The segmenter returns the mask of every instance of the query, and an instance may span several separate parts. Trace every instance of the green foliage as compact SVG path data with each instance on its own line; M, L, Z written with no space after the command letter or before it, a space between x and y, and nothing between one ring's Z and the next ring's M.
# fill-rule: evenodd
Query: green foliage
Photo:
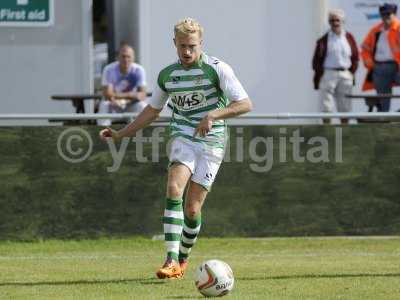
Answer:
M400 234L400 190L398 186L400 175L400 125L343 126L342 153L343 162L337 162L335 127L325 126L284 127L260 126L246 127L242 133L235 128L231 128L230 162L223 163L216 181L204 207L202 236L287 236ZM165 143L160 146L160 162L152 162L152 142L144 143L144 154L150 161L146 163L139 163L136 158L138 153L134 142L130 142L120 168L115 172L108 172L107 168L114 164L107 145L97 139L99 127L84 127L94 141L92 155L83 163L73 164L62 159L57 150L57 139L66 128L53 127L17 128L0 128L0 154L2 158L0 174L0 240L26 240L56 238L95 238L107 236L152 235L162 233L161 216L163 211L168 160L165 153ZM289 140L297 130L304 141L300 146L298 155L302 157L321 158L322 154L313 138L322 137L329 143L326 162L312 163L307 159L301 163L295 161L295 146ZM271 138L273 143L273 151L269 151L265 143L259 142L252 154L249 147L254 137ZM255 172L255 167L266 167L268 157L274 159L268 172ZM243 143L243 162L234 161L242 155L238 155ZM144 130L144 136L150 137L153 127ZM84 141L77 145L84 147L88 144ZM254 155L258 155L259 161L254 161Z

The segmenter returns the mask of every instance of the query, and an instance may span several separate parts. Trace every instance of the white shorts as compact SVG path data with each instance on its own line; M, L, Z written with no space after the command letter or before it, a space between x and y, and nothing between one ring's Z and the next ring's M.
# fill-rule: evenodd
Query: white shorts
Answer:
M192 174L191 181L199 184L209 191L215 179L224 156L224 149L217 149L208 147L202 144L188 141L183 138L179 137L173 139L170 147L169 156L170 166L175 163L180 163L188 167Z

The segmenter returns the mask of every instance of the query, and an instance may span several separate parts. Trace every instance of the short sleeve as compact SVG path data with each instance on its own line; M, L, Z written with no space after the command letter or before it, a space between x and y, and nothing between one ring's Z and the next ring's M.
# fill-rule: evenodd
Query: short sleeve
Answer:
M160 88L161 87L157 84L152 94L152 96L148 102L149 104L152 108L160 110L164 108L164 107L168 101L169 96L168 96L167 92L166 92Z
M248 98L248 95L239 80L238 80L231 67L225 63L219 62L217 66L217 72L219 77L220 83L220 87L229 100L234 101L239 101Z

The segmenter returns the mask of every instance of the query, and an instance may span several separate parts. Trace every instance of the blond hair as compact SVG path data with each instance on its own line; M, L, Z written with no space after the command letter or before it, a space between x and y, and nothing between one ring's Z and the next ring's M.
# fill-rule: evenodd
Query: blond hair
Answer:
M200 38L202 38L204 30L200 23L195 20L195 19L188 17L186 18L181 20L175 25L174 29L175 37L179 34L183 35L187 35L195 33L198 33Z

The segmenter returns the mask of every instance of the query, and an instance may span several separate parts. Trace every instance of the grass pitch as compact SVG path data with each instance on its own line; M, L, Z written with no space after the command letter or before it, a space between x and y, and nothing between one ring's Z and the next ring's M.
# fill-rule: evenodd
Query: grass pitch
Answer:
M0 242L0 299L97 299L199 299L204 298L197 292L192 279L195 268L201 261L214 258L226 261L233 269L235 276L235 287L232 294L225 299L374 299L400 299L400 238L309 238L245 239L210 239L200 238L193 251L188 272L183 280L157 280L154 274L156 270L163 262L164 246L162 241L152 241L144 238L78 241L51 241L31 243Z

